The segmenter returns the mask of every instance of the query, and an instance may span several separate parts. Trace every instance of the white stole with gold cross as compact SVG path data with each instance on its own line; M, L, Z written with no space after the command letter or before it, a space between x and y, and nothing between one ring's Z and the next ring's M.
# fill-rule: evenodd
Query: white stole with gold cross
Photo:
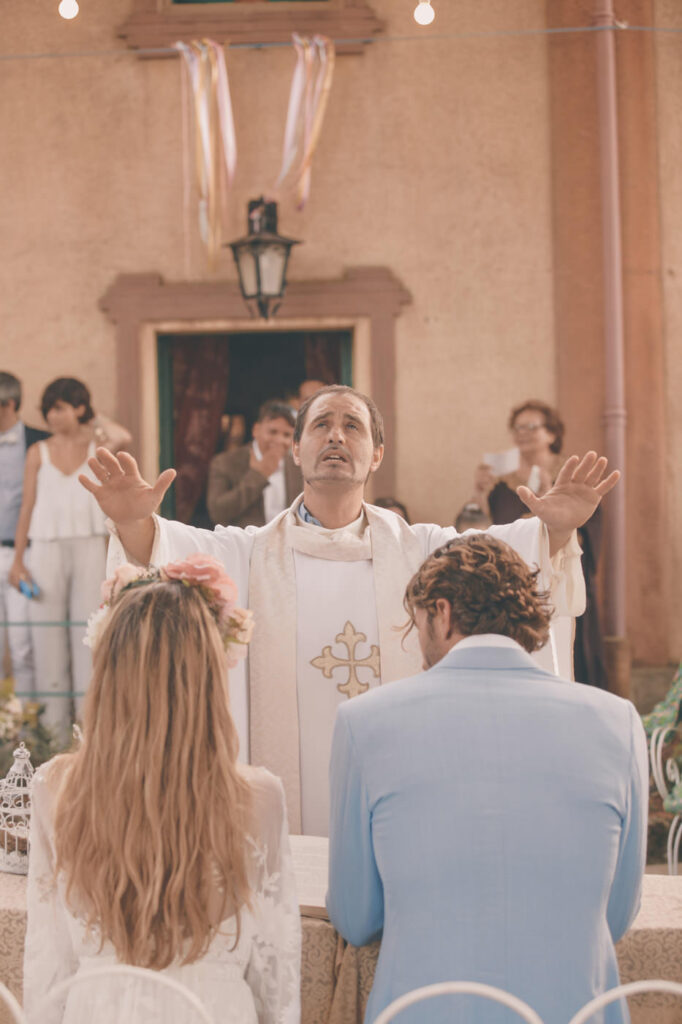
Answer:
M421 670L421 658L416 637L412 632L402 648L400 629L407 617L402 605L405 586L424 558L423 544L398 516L366 505L361 520L343 529L330 530L301 523L295 502L291 509L258 533L252 549L249 596L257 626L250 652L250 742L252 763L264 764L284 781L291 832L327 833L328 796L327 769L335 711L338 704L373 686L413 674Z

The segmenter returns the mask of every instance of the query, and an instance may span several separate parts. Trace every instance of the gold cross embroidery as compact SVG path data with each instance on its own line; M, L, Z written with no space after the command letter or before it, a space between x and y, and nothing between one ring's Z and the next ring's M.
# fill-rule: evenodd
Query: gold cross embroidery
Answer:
M337 684L338 691L350 698L357 696L369 689L369 683L361 683L357 677L356 668L361 667L366 667L371 669L375 677L380 677L380 651L376 645L371 645L371 654L362 659L356 658L355 653L357 645L362 642L366 642L367 638L365 634L357 632L351 622L347 620L343 632L335 636L336 643L343 644L348 649L348 658L340 659L334 656L330 645L324 646L322 654L311 661L311 665L321 670L326 679L331 679L334 667L347 667L349 674L345 683Z

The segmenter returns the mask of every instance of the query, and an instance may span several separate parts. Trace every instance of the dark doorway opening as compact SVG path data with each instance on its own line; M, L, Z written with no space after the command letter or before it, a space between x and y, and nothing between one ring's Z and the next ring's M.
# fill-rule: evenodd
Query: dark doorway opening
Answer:
M226 431L239 425L247 442L261 403L272 398L286 399L295 395L302 380L311 379L352 385L352 330L331 331L263 332L208 334L159 334L157 341L159 388L160 441L160 470L173 466L179 475L165 497L161 510L163 515L202 526L210 526L205 504L206 481L211 457L226 444Z

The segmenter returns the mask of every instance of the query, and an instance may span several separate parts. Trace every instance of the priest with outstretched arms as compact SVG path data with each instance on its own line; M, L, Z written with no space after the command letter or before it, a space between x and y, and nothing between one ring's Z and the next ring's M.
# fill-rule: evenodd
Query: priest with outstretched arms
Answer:
M99 449L89 464L99 483L80 477L112 522L108 571L126 560L158 565L199 552L222 560L239 589L239 602L253 609L256 627L248 661L230 672L230 697L244 759L266 767L284 780L291 831L326 836L328 828L328 762L335 711L338 704L371 688L418 672L422 663L419 648L413 636L402 646L400 628L406 619L401 599L408 581L430 552L457 536L455 529L426 524L408 525L399 515L364 503L365 482L381 463L384 449L382 416L372 400L351 388L334 384L319 391L301 406L295 428L293 454L303 473L304 491L289 508L264 527L218 527L212 532L159 518L155 512L176 471L165 470L152 487L142 478L132 455ZM575 529L587 520L602 497L617 483L618 471L605 476L606 460L589 451L582 459L572 455L562 468L552 489L540 499L524 486L518 492L535 517L489 528L489 533L509 543L531 566L540 568L539 585L550 590L556 617L576 616L584 610L584 588ZM536 655L544 667L564 675L570 654L554 643Z

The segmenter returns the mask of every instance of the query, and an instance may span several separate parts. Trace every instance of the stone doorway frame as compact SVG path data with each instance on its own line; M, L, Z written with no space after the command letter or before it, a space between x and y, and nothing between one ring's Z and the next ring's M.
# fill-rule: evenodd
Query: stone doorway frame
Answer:
M290 282L276 318L267 321L250 317L236 281L166 282L158 273L120 274L99 300L99 306L116 328L116 363L117 415L133 434L143 475L155 478L159 467L159 428L156 341L158 333L266 332L350 328L353 332L353 375L355 386L371 395L383 413L387 443L385 458L375 478L377 492L393 493L396 478L395 320L412 296L388 267L348 267L339 279Z

